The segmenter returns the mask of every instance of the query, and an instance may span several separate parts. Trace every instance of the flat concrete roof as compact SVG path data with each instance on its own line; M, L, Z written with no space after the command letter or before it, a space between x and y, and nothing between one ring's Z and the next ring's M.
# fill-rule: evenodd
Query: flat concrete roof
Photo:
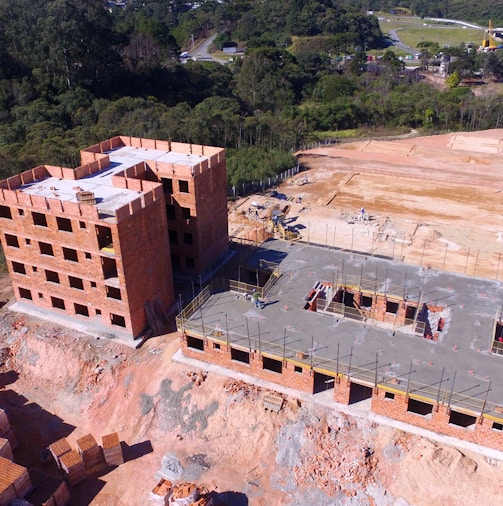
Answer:
M113 162L123 164L124 168L134 165L142 161L149 161L182 165L192 167L208 159L208 156L204 156L186 153L179 153L172 151L166 151L137 147L126 146L105 152Z
M354 377L358 380L358 368L369 370L371 382L377 365L378 383L384 382L395 388L406 390L409 375L415 386L409 393L430 397L441 387L440 401L448 401L452 389L452 403L472 396L482 404L490 387L488 401L503 405L503 356L490 353L495 316L499 318L503 297L503 286L500 282L426 269L393 261L300 243L291 244L278 240L269 240L263 244L247 265L257 267L259 258L280 264L281 275L267 296L268 304L262 309L228 291L213 294L190 318L191 322L204 323L206 336L209 328L218 328L224 332L218 339L225 340L228 331L230 341L243 347L272 352L280 356L285 345L285 356L296 360L296 351L304 353L304 364L312 362L315 368L334 371L338 355L341 373L351 364ZM417 301L422 291L421 302L444 306L445 325L437 342L401 331L400 327L379 328L368 321L364 323L305 310L306 296L318 280L331 282L337 275L340 281L341 275L361 277L366 280L374 280L377 292L389 293L391 286L402 287L406 298ZM429 386L423 391L417 388L417 383Z
M209 158L204 156L125 146L106 152L110 160L110 165L104 169L78 180L62 179L52 177L21 186L19 190L25 193L77 203L77 191L92 191L96 198L96 206L100 214L114 215L115 210L138 198L139 191L114 187L112 183L112 176L125 170L143 161L148 161L178 164L192 167Z

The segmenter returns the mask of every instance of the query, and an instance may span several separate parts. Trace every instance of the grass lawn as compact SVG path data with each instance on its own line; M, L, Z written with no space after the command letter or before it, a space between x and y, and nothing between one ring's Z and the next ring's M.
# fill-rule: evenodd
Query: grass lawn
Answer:
M400 40L405 44L413 48L417 48L417 44L424 41L437 42L441 48L446 46L451 47L458 47L463 43L467 44L471 42L477 47L480 46L484 37L484 30L480 29L464 28L459 25L443 23L445 24L431 22L417 17L383 16L378 16L381 18L380 23L381 30L385 33L389 34L391 30L398 30L397 35Z

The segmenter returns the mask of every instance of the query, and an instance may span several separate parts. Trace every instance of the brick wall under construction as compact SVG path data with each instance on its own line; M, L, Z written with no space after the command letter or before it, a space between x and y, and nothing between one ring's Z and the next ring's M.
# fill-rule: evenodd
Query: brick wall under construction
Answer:
M346 405L354 402L355 392L359 399L371 398L371 412L441 434L503 451L503 412L501 419L487 415L481 416L466 409L462 409L432 400L419 399L400 390L392 391L379 386L357 384L345 375L338 375L325 371L319 371L299 361L261 354L257 351L227 346L227 342L220 340L206 339L181 332L181 345L183 354L188 357L205 361L276 384L312 394L320 391L320 381L328 390L333 389L333 400Z

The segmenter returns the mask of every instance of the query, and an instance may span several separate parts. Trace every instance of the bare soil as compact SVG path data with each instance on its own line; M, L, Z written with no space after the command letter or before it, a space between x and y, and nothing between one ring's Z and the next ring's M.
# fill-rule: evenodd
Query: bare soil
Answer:
M17 462L46 475L58 476L55 464L40 464L40 450L64 436L74 448L77 439L91 432L100 443L102 434L118 431L124 444L125 465L88 475L87 481L71 489L73 505L132 506L150 503L150 492L158 481L154 474L164 467L181 466L180 479L193 481L213 491L216 503L232 506L249 505L367 505L399 506L441 504L451 506L478 501L493 505L501 491L503 468L500 462L386 427L378 427L370 421L285 396L284 408L277 414L264 409L262 397L267 390L211 373L192 369L170 359L178 347L176 334L172 334L149 340L140 350L133 350L108 340L99 340L12 313L5 308L0 311L2 354L9 348L9 357L2 367L0 404L7 412L20 444L14 455Z
M0 405L7 413L20 444L14 455L17 462L46 475L59 475L54 464L41 464L39 451L63 436L74 446L77 439L91 432L100 443L103 435L117 431L124 444L125 465L93 474L71 491L73 505L130 506L148 504L158 470L177 472L180 479L195 482L213 491L216 505L327 505L376 506L498 504L503 488L503 466L500 461L376 424L364 417L352 416L286 395L283 408L278 414L263 409L264 389L171 360L179 345L176 333L151 339L137 351L110 340L98 339L12 312L5 306L0 309ZM391 256L404 261L498 278L497 255L502 252L499 204L501 187L499 162L484 165L460 161L456 184L449 183L447 136L440 147L430 138L419 150L420 140L397 141L399 147L387 154L404 162L380 162L381 153L362 150L362 146L340 146L299 154L307 168L308 184L298 185L296 178L278 189L288 200L259 195L235 202L230 213L230 235L254 241L267 236L267 212L277 204L292 206L287 218L309 242ZM0 279L0 306L13 297L6 277ZM247 213L252 202L261 204L258 220ZM452 159L476 158L464 152L452 152ZM356 219L362 206L369 218L365 222ZM429 147L447 152L435 159ZM411 150L425 153L419 161L410 155ZM481 145L491 136L476 138ZM486 153L478 157L484 161L492 157ZM485 172L492 184L483 184Z
M494 279L502 280L503 228L500 217L500 203L503 186L503 160L499 151L499 140L503 135L501 129L471 134L454 134L398 140L392 142L370 141L336 145L298 153L299 160L307 170L283 184L279 189L284 201L265 195L252 196L236 202L230 213L231 236L257 240L267 236L268 222L271 207L291 204L286 222L301 234L303 241L388 257L416 265ZM252 201L261 205L259 219L248 219L248 209ZM362 207L369 219L358 221ZM306 176L307 184L298 185Z

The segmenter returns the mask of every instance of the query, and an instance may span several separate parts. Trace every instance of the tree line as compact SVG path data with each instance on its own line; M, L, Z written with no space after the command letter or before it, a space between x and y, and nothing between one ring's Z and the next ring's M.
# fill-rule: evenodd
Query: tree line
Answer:
M500 127L501 97L477 98L468 88L456 86L442 92L423 83L419 72L406 72L402 62L391 52L374 16L367 16L361 8L347 6L331 0L276 0L272 3L253 0L205 1L197 10L181 0L130 2L125 9L106 9L102 0L38 0L0 0L0 174L2 178L42 163L75 166L79 164L78 150L118 134L223 146L229 149L229 184L268 177L293 165L292 152L311 140L328 137L341 130L360 128L424 128L431 132ZM217 31L223 40L234 40L247 47L246 56L224 65L211 62L179 62L180 51L189 47L192 37L197 40ZM500 54L472 55L460 50L450 67L461 79L482 69L494 78L503 75ZM369 63L366 51L380 48L384 57Z

